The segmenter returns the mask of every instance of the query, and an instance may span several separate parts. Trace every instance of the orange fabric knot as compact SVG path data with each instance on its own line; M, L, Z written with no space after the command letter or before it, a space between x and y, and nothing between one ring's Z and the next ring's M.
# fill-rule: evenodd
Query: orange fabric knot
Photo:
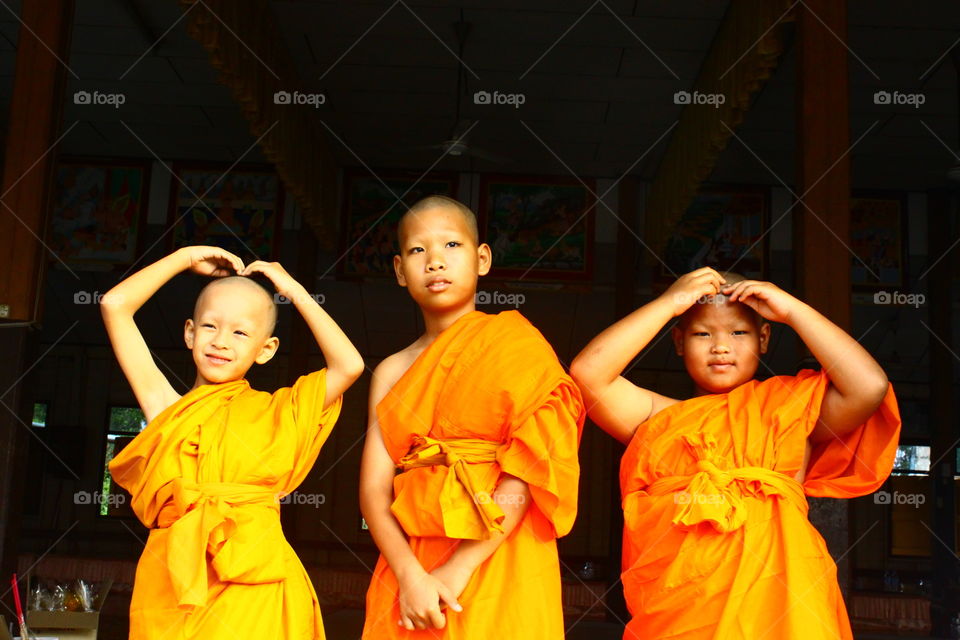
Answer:
M409 453L398 461L397 467L402 471L429 466L444 466L448 468L440 498L440 506L446 535L452 538L475 539L478 527L485 533L484 538L488 538L495 532L503 533L504 512L487 491L481 489L480 483L473 474L471 464L496 462L498 449L503 445L499 442L466 438L441 440L425 436L416 435ZM465 518L462 505L471 503L474 507Z
M279 518L279 495L273 490L254 485L215 482L195 483L176 477L172 482L172 499L164 507L158 520L161 527L168 525L167 562L178 605L190 608L206 604L208 586L207 559L221 581L251 584L274 582L284 579L284 569L282 549L286 542L283 536Z
M708 522L719 532L724 533L736 530L743 525L747 517L747 507L744 500L747 495L764 498L774 496L785 498L806 513L807 502L801 485L795 479L774 470L752 466L724 469L719 466L726 462L716 451L716 444L714 439L701 435L683 437L694 455L700 456L696 462L697 472L689 476L671 476L658 479L647 490L648 495L662 495L673 493L677 509L672 522L676 525L693 528L703 522Z

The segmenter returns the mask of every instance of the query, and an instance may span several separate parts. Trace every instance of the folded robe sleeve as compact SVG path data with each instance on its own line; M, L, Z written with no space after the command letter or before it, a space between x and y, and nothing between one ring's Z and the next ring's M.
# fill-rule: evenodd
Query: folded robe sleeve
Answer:
M584 418L584 410L579 391L567 380L558 384L542 404L525 419L512 428L497 457L502 473L517 477L528 484L532 501L552 526L554 535L558 537L568 534L576 517L579 469L577 452Z
M342 405L342 395L333 400L328 407L323 408L326 392L326 368L301 376L292 386L279 389L273 396L276 411L282 415L281 424L285 425L295 433L296 443L296 461L293 466L293 474L285 490L291 490L301 483L316 459L322 446L330 434L339 416Z
M892 471L898 446L901 421L892 385L891 384L880 406L864 424L841 438L818 444L813 449L804 488L807 495L820 497L850 498L869 494L879 489Z
M869 494L877 490L889 476L895 460L901 422L892 384L878 409L866 422L841 438L834 438L814 445L804 484L805 493L810 496L819 497L850 498ZM803 370L794 377L783 377L767 381L764 386L778 379L786 387L787 395L771 392L768 398L769 424L774 428L797 421L807 437L813 431L819 417L823 398L830 383L828 375L822 371Z

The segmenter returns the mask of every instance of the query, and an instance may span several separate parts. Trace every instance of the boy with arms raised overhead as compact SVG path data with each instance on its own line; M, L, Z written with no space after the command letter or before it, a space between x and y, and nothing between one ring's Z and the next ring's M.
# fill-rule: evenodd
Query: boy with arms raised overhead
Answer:
M625 523L622 582L631 616L624 639L811 640L853 639L833 564L820 533L808 521L806 495L844 498L865 495L878 489L892 469L901 424L893 392L882 369L854 339L811 307L773 285L704 267L678 279L665 293L601 333L575 358L570 371L582 389L592 420L628 447L621 462L621 485ZM635 386L620 374L670 319L680 316L672 337L697 390L695 398L681 401ZM770 338L770 320L791 326L824 368L758 381L753 378Z
M282 534L278 499L294 490L307 475L339 415L343 393L363 371L363 359L333 320L279 264L256 261L245 267L237 256L217 247L190 246L181 249L125 279L103 298L102 314L115 354L149 423L108 465L116 482L132 494L132 509L150 532L137 569L131 605L130 639L325 638L316 594L303 567ZM218 278L207 285L197 299L192 318L185 320L184 337L197 369L194 387L181 397L158 368L134 320L134 314L168 279L185 270ZM244 377L253 364L264 364L275 355L279 342L273 334L277 311L270 293L247 276L260 273L270 279L278 293L292 300L314 334L328 367L299 378L293 386L269 393L252 390Z
M368 593L364 638L374 640L393 638L475 638L562 639L564 631L556 538L569 532L575 518L579 468L576 449L585 415L578 390L541 334L515 310L491 315L474 310L477 281L492 265L489 245L479 244L475 216L465 205L448 198L433 195L418 202L404 216L398 226L400 253L394 260L397 282L406 288L423 313L425 333L407 348L385 359L374 372L370 395L370 417L361 470L361 508L381 553Z

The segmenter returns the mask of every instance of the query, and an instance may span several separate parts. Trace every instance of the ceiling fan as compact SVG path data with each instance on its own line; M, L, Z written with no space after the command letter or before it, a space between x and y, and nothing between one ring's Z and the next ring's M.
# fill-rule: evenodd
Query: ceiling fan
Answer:
M464 48L467 37L472 27L471 23L465 22L461 8L460 18L453 26L458 46L457 55L458 60L455 105L454 124L448 137L438 144L414 147L414 149L421 149L441 150L446 155L454 157L472 157L499 163L509 163L511 159L471 145L468 140L468 136L478 124L479 120L465 119L461 117L461 99L464 94L469 94L469 90L465 85L467 81L466 75L467 70L463 61Z

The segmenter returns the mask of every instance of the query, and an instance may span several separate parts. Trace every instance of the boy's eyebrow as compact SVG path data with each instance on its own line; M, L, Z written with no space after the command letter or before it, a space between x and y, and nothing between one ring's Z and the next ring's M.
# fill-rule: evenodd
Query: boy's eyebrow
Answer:
M443 235L469 235L459 229L453 228L445 228L443 229L432 229L423 234L429 237L435 237ZM406 235L408 241L415 239L418 239L424 236L411 233Z

